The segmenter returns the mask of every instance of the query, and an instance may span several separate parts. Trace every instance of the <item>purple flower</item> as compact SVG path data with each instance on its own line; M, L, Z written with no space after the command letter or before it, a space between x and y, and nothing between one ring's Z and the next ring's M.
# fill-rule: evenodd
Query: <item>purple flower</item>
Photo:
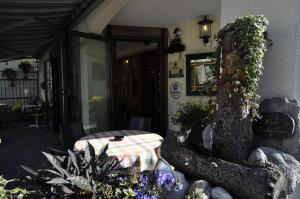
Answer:
M143 187L147 186L149 182L149 180L148 176L141 175L140 174L138 178L139 180L140 186Z
M165 188L165 189L169 189L176 184L176 180L172 173L167 171L158 171L156 174L157 179L157 183L161 186Z

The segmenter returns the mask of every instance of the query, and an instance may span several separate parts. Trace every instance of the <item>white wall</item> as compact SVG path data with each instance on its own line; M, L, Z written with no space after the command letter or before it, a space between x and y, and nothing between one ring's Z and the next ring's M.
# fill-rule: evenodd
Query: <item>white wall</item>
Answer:
M298 0L253 0L249 1L233 0L222 0L221 13L221 25L222 27L229 22L234 21L235 18L246 15L253 14L263 14L268 18L270 23L269 30L269 35L274 44L271 51L267 52L264 62L265 70L264 68L264 73L259 84L259 88L258 92L263 98L281 96L285 96L293 98L300 99L299 90L298 86L300 85L299 56L299 7ZM299 187L298 183L298 190L292 195L288 197L292 199L300 199Z
M186 50L182 53L181 58L184 65L184 77L180 78L168 78L168 103L169 125L169 129L175 130L179 130L178 126L173 126L170 120L170 116L178 110L179 104L184 103L190 101L194 101L198 100L207 101L208 97L190 96L186 96L186 72L185 55L188 54L198 53L213 52L216 44L212 38L211 42L205 46L202 40L199 39L199 27L198 23L199 19L197 20L188 20L168 28L171 39L172 39L172 34L175 27L181 28L182 34L182 43L186 46ZM182 87L182 94L180 98L176 100L170 96L170 84L175 81L180 83ZM213 16L215 17L210 16L209 19L211 19L215 22L212 25L212 35L218 32L220 28L220 16ZM177 61L180 55L179 53L168 54L168 61Z
M123 7L127 5L130 0L105 0L98 6L87 16L74 28L75 30L88 33L92 33L101 34L102 32L111 20Z
M269 35L274 44L271 50L267 52L264 62L265 70L264 68L264 73L259 84L259 88L258 93L264 98L280 96L285 96L300 99L296 91L298 90L298 79L300 78L298 70L298 65L296 64L297 40L297 35L298 27L297 18L299 14L298 4L298 0L253 0L249 1L233 0L223 0L221 8L221 28L226 24L235 20L235 18L251 14L262 14L268 18L270 23L269 30Z

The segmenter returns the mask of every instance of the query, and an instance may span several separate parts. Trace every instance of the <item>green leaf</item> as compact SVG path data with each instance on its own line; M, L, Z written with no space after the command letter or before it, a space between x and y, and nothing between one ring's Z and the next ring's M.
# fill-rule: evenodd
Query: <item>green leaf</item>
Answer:
M56 184L54 185L63 184L69 184L71 183L63 178L59 177L55 178L53 178L53 179L45 183L52 184Z
M77 158L75 154L70 150L68 150L69 156L72 162L74 167L76 168L76 172L75 172L78 176L80 174L80 170L78 164Z
M22 165L20 165L21 168L27 172L33 175L34 176L38 176L38 172L37 172L30 168L26 166Z
M83 190L87 191L92 192L92 186L89 184L88 179L85 178L81 176L71 176L73 177L69 177L68 180L70 180L74 185Z
M68 172L64 169L61 166L61 164L59 160L54 156L48 153L44 152L42 152L48 160L51 165L56 169L63 175L67 176L68 177L70 176Z

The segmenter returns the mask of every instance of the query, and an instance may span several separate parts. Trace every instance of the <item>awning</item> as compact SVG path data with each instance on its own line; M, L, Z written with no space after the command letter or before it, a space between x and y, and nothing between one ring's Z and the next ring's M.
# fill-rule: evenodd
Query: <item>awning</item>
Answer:
M88 13L96 5L100 4L104 0L0 0L0 60L9 59L15 59L29 57L35 57L42 51L46 49L55 39L58 33L66 29Z

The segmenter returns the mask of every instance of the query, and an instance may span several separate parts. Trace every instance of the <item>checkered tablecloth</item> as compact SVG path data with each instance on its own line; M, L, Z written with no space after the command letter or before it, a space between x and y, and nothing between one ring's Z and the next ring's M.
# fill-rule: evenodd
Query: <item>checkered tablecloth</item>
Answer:
M137 170L141 171L148 170L153 170L158 158L157 150L158 152L163 139L160 135L153 133L143 131L133 130L122 130L118 131L101 132L96 134L92 134L82 138L75 143L74 150L81 150L85 148L87 141L93 146L98 155L108 143L109 145L107 152L108 156L114 156L121 160L121 166L125 168L133 166L137 168ZM119 135L125 136L123 141L113 141L114 137Z

